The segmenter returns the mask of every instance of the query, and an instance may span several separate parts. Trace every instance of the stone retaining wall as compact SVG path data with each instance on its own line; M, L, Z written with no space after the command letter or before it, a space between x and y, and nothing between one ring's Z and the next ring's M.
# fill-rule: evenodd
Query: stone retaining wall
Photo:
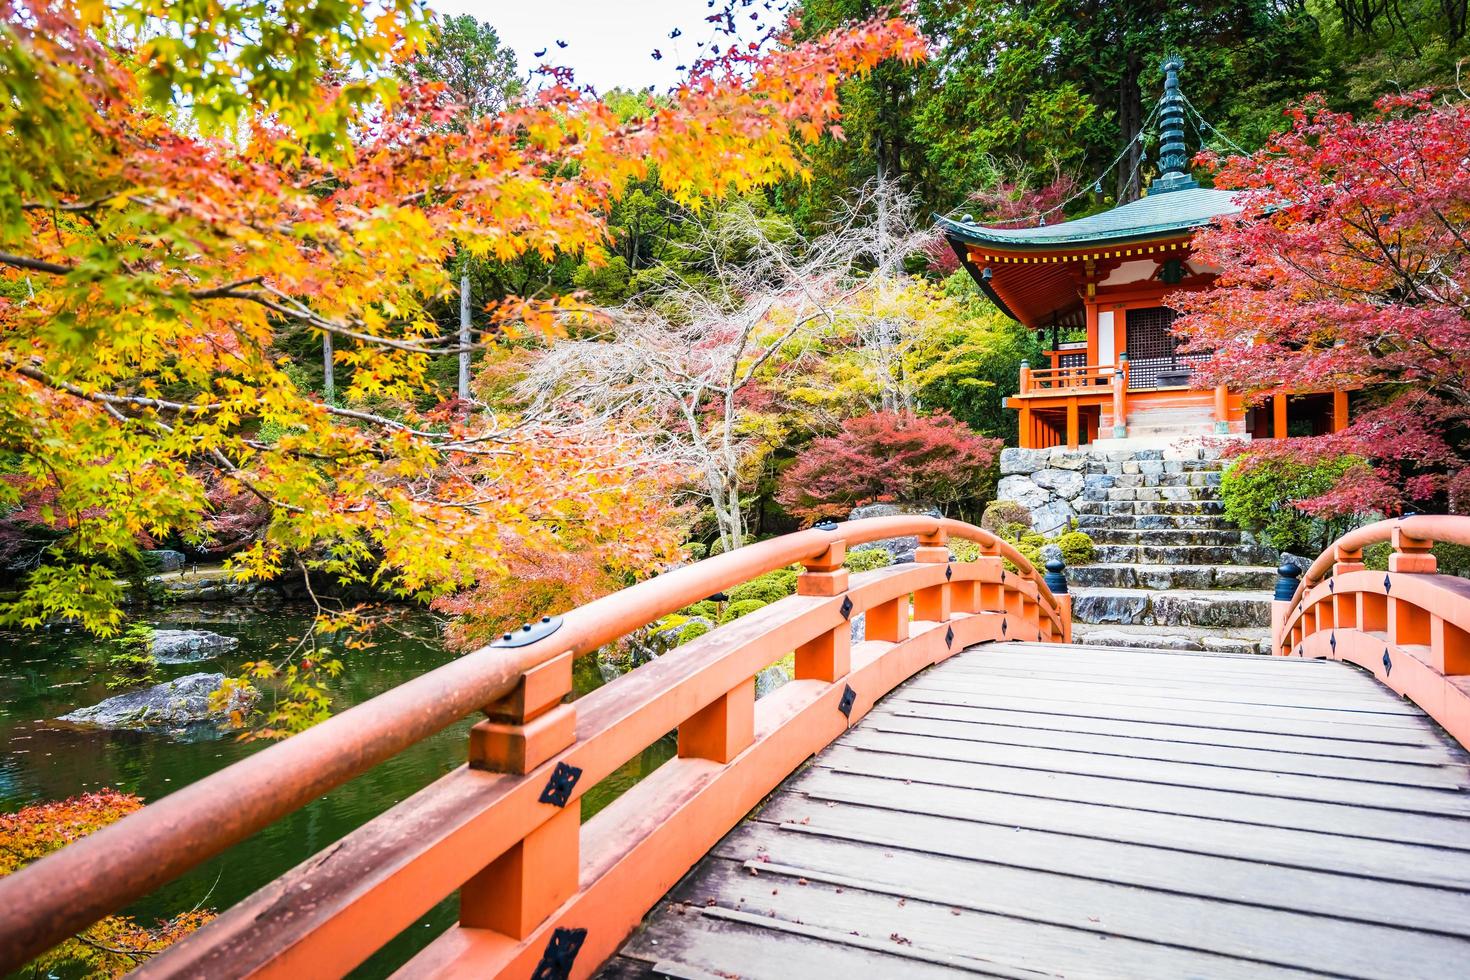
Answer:
M1195 444L1159 449L1121 449L1095 450L1090 447L1035 449L1007 448L1002 451L999 462L1001 478L997 486L997 499L1017 502L1031 511L1033 531L1053 536L1065 530L1078 513L1076 504L1086 490L1113 486L1118 476L1144 476L1183 471L1185 462L1219 458L1220 447Z

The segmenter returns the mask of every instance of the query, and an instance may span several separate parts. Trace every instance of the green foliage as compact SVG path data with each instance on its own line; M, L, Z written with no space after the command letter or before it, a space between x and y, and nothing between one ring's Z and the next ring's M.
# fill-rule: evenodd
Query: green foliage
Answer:
M709 556L710 551L710 547L707 543L701 542L688 542L683 547L689 561L694 562L698 562Z
M405 66L404 73L415 80L444 83L448 98L464 109L467 116L476 118L500 112L509 101L521 93L524 87L519 77L515 52L502 44L493 27L466 15L444 17L439 23L437 31L422 53Z
M1008 541L1017 541L1030 529L1032 518L1029 509L1017 502L1005 500L997 500L989 504L985 509L980 522L981 527Z
M1324 520L1296 508L1297 503L1328 493L1345 477L1368 465L1361 457L1346 455L1306 464L1289 458L1242 458L1225 470L1220 487L1226 518L1240 528L1260 536L1266 543L1277 549L1303 555L1316 555L1348 528L1348 519Z
M711 631L711 626L704 622L694 622L688 624L678 632L678 641L676 645L681 646Z
M105 668L110 673L106 684L109 690L137 687L157 683L158 662L151 651L154 632L151 626L143 624L132 624L118 636L108 641Z
M680 615L687 617L702 617L717 620L719 612L719 604L711 600L703 600L699 602L680 610Z
M844 560L844 566L849 572L854 574L869 571L888 566L892 564L892 557L885 548L867 547L848 552Z
M1061 550L1063 562L1069 567L1089 564L1096 560L1096 548L1090 536L1083 532L1074 530L1063 534L1056 540Z
M758 609L763 608L767 603L758 599L751 598L738 601L730 602L720 620L721 625L731 622Z
M795 593L798 571L788 568L767 573L731 590L728 594L731 602L735 604L749 600L756 600L765 605Z
M963 562L972 562L978 560L980 553L980 548L978 542L966 539L952 539L949 543L949 548L956 561Z

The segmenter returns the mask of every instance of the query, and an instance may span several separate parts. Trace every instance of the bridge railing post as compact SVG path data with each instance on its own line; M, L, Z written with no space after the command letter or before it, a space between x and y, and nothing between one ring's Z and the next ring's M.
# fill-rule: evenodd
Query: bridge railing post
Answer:
M824 632L796 649L794 677L800 680L811 679L833 682L849 673L851 661L851 634L848 620L844 619L832 629ZM797 576L797 595L832 597L846 593L849 582L849 574L843 563L845 556L845 542L836 539L822 554L802 562L804 570ZM874 623L870 616L867 622L870 632Z
M578 889L579 874L580 805L566 806L470 879L460 889L460 919L463 926L490 929L516 939L523 939ZM486 718L470 730L469 768L517 774L529 773L575 742L576 707L562 700L572 692L572 654L568 652L526 671L512 693L485 708Z
M1279 653L1288 653L1289 640L1284 634L1286 617L1303 571L1295 563L1283 562L1279 567L1271 609L1271 629L1274 649Z
M914 595L914 620L946 623L951 619L952 607L951 583L946 581L937 585L917 590ZM919 536L919 543L915 553L915 562L919 564L947 564L950 560L947 533L941 529L932 533Z
M1072 600L1068 590L1065 562L1060 559L1050 559L1045 566L1044 582L1056 600L1061 620L1060 629L1048 618L1044 627L1050 634L1052 641L1070 643L1072 639L1071 630L1071 612Z

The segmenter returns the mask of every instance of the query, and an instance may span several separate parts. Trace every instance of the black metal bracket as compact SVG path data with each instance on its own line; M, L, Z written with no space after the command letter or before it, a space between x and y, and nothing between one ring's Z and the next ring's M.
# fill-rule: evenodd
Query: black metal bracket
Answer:
M853 604L850 597L845 597L840 607L841 614L845 620L849 619L853 608Z
M546 803L561 807L566 805L575 786L582 774L582 769L559 761L539 797L539 802Z
M529 645L555 633L564 622L560 616L545 616L535 624L527 623L514 633L507 633L488 645L499 648L514 648Z
M586 939L587 931L584 927L571 929L558 927L554 931L540 960L532 975L533 980L568 980L575 960Z
M846 717L850 719L851 711L856 697L856 693L850 685L845 685L844 690L838 705L839 710Z

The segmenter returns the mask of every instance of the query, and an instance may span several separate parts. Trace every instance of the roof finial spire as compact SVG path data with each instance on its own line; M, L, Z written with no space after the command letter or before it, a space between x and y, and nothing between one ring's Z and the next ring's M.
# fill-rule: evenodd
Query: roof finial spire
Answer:
M1180 91L1178 76L1183 67L1183 59L1176 54L1166 58L1161 65L1165 78L1164 92L1160 105L1160 131L1159 164L1161 175L1151 183L1149 190L1151 194L1190 188L1199 186L1188 174L1186 149L1184 138L1184 98Z

